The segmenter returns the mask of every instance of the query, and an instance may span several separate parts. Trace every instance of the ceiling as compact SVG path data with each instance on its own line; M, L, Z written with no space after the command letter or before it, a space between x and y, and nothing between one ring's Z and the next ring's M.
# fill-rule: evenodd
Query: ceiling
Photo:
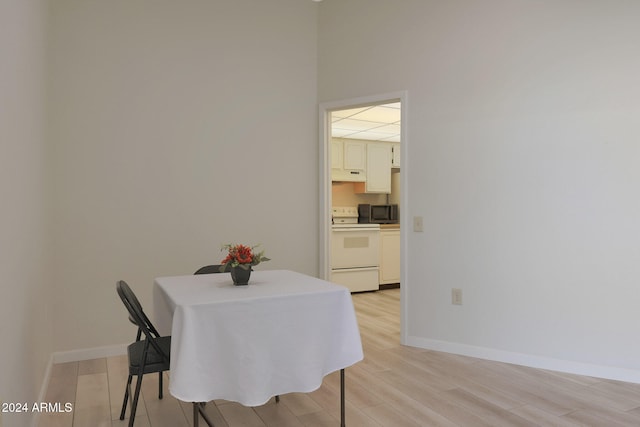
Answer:
M401 102L396 102L388 104L369 106L331 112L332 132L332 137L340 138L361 139L379 141L400 142L401 128Z

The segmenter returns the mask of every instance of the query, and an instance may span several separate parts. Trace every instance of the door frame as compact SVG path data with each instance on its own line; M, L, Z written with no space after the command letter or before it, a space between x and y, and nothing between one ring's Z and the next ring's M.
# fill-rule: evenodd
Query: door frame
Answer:
M331 128L330 113L334 111L401 101L401 160L400 175L401 183L400 206L401 242L401 343L406 343L406 305L409 286L407 279L407 265L406 248L408 232L410 226L407 202L408 178L408 92L404 90L367 96L320 103L319 108L319 155L320 161L319 186L320 204L319 227L319 272L321 279L330 280L330 249L331 215L332 198L331 191Z

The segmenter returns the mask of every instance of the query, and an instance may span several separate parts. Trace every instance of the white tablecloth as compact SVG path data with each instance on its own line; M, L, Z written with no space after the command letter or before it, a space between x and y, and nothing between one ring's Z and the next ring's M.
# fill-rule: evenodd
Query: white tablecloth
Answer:
M161 334L172 334L170 383L169 392L181 401L202 402L218 399L235 401L247 406L257 406L263 404L273 396L293 392L309 392L319 388L325 375L356 363L363 358L360 336L350 293L347 288L299 273L284 270L253 271L249 286L233 286L229 273L156 278L154 286L155 323Z

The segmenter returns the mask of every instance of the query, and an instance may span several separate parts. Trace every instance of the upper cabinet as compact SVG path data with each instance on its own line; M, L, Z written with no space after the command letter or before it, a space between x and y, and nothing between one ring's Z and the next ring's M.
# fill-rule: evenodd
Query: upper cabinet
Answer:
M334 170L338 171L343 169L344 162L343 161L343 142L340 140L332 140L331 145L331 160L332 174Z
M400 168L400 143L369 141L333 139L331 143L331 173L332 181L348 181L357 183L354 189L358 193L391 193L391 176L392 168Z
M332 173L332 181L343 181L364 182L366 179L366 142L352 141L332 140L331 145Z
M351 141L344 141L344 170L355 170L366 171L366 157L367 145L365 142Z
M366 193L391 193L391 167L392 155L391 144L383 142L368 142L366 145L366 182L359 184L355 187L355 192Z

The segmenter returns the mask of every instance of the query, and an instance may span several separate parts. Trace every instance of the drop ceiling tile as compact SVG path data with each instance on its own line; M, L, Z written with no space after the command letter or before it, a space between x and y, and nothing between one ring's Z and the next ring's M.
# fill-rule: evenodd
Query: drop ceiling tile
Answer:
M401 126L398 124L391 124L387 125L383 125L370 129L372 131L380 133L395 134L400 134L401 130Z
M362 131L381 126L380 123L358 120L350 119L343 119L339 121L333 123L332 126L337 129L351 129L354 131Z
M396 123L400 122L401 118L401 111L396 108L389 108L381 106L377 107L373 107L367 110L357 113L349 118L363 120L382 123Z
M331 113L332 121L335 121L336 119L349 118L349 117L362 112L366 110L371 107L360 107L362 108L357 108L345 110L332 111Z
M400 102L389 104L356 108L344 110L335 111L331 113L332 127L332 137L338 137L359 139L382 140L396 142L400 142Z
M337 138L345 138L349 135L353 134L354 132L353 130L347 129L341 129L333 128L332 131L332 137Z

